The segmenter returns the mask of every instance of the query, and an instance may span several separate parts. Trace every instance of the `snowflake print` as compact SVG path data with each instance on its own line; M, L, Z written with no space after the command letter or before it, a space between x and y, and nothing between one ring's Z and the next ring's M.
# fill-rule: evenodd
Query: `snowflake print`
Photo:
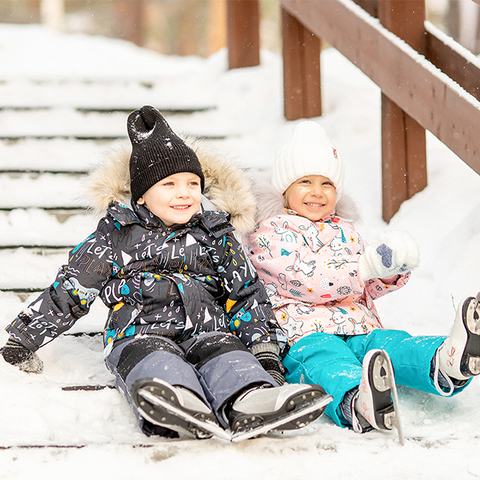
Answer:
M340 286L337 290L337 292L339 295L346 296L350 294L352 290L351 289L349 286Z

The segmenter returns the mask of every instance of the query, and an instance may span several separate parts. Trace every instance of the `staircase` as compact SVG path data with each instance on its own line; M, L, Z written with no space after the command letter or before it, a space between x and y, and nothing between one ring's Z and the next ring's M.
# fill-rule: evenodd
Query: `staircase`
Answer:
M0 298L3 304L25 306L53 281L58 268L67 261L67 252L94 230L97 221L85 207L85 201L82 197L82 180L107 149L122 141L127 141L126 120L129 113L145 104L154 105L162 111L174 130L181 134L207 138L218 146L230 135L227 126L218 118L211 72L205 69L201 59L186 60L161 58L127 43L90 37L64 36L34 27L1 27L8 31L0 33L0 56L10 47L26 58L24 62L1 63L7 66L0 75L0 262L2 269L0 280ZM83 329L100 331L105 317L102 311L102 320L89 327L87 322ZM5 313L5 307L2 313L5 326L19 311ZM142 68L124 66L145 59ZM118 58L111 69L112 56Z
M52 283L60 266L66 263L68 251L80 242L94 230L98 221L86 208L81 184L86 174L102 157L105 151L120 142L128 142L126 124L128 114L146 104L155 106L162 112L175 132L183 136L204 138L218 151L237 160L244 166L260 170L268 168L271 153L282 138L281 127L274 136L269 131L282 126L281 111L263 108L264 104L281 105L281 64L277 56L265 57L261 66L248 69L228 70L227 51L220 52L208 58L162 56L124 41L84 35L65 35L37 26L0 25L0 190L0 305L0 324L5 326L44 289ZM77 335L102 331L106 316L105 306L99 301L94 303L90 314L68 332ZM278 79L265 91L264 78ZM6 338L6 333L0 333L0 345Z
M65 252L80 241L95 228L95 221L85 209L85 201L82 197L81 183L87 172L101 156L102 152L126 138L126 118L130 112L140 107L145 102L133 101L116 106L113 100L108 107L101 103L86 105L81 96L69 95L69 91L74 91L75 83L57 84L51 80L40 84L25 84L26 91L34 90L35 94L32 102L1 94L9 88L9 81L0 85L0 96L9 99L9 104L0 110L0 123L8 127L0 131L0 222L2 226L0 237L0 260L3 265L12 263L12 269L0 281L0 290L22 294L42 289L52 281L57 268L66 260ZM161 100L149 95L148 101L159 108L170 121L213 107L163 107ZM52 91L71 98L70 105L60 105L51 97ZM87 89L101 92L105 90L106 85L92 78ZM131 91L140 91L146 87L137 83L130 86ZM36 98L47 99L40 105ZM124 98L135 97L126 93Z
M277 58L255 69L227 71L227 52L221 52L207 59L164 57L122 41L81 35L62 35L37 26L0 25L0 284L0 347L8 338L3 329L54 280L59 267L67 262L67 252L93 231L98 220L87 210L82 190L82 180L107 149L121 142L128 142L126 124L128 114L146 103L160 109L175 132L181 135L204 138L220 152L233 157L245 166L260 170L281 135L269 133L283 122L278 110L263 105L281 105L281 67ZM107 450L112 441L118 446L132 447L153 446L138 429L128 406L117 392L112 392L113 377L104 366L101 334L108 311L100 300L93 304L90 313L59 338L42 348L39 354L46 366L41 376L27 375L1 361L3 405L16 425L14 429L4 428L0 444L0 452L34 448L70 451L101 441ZM265 91L265 75L270 79L280 79ZM28 411L28 421L17 421ZM46 428L34 427L44 423ZM67 405L72 409L57 408Z
M206 139L217 151L239 161L242 166L259 170L268 168L271 153L282 138L281 112L263 105L281 105L281 63L276 55L263 59L263 65L250 69L228 70L227 51L222 51L208 58L162 56L124 41L84 35L66 35L38 26L0 25L0 177L0 347L7 340L7 334L3 329L55 279L59 267L68 261L67 252L93 232L98 221L87 209L82 184L87 173L102 157L107 150L120 142L128 142L126 122L129 113L147 104L155 106L162 112L173 129L179 135ZM112 378L103 365L101 336L107 313L102 301L96 301L89 314L58 339L43 348L40 355L47 366L43 376L61 387L111 384ZM76 368L77 355L83 355L82 367ZM265 79L274 80L265 91ZM7 373L12 370L0 363ZM74 366L68 364L73 354ZM89 368L85 372L85 357Z

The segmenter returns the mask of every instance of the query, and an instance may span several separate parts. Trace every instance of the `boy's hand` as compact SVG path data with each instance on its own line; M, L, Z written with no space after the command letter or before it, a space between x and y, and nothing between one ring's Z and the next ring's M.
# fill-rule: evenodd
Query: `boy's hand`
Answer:
M417 267L419 263L419 249L418 245L408 232L404 231L383 232L370 246L365 249L364 255L360 256L358 264L360 277L365 281L372 278L382 278L397 274L402 274Z
M31 351L25 347L19 342L12 337L10 337L4 347L0 350L2 355L6 362L11 364L17 367L21 370L27 373L41 373L43 370L43 362L36 353Z

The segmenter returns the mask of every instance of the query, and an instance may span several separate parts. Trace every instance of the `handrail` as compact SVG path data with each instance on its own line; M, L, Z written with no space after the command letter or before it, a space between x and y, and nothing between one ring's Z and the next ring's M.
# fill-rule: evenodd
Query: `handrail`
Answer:
M311 31L329 43L365 73L394 102L438 138L480 175L480 103L451 79L400 39L387 30L351 0L330 0L326 1L304 0L280 0L284 7L297 18ZM333 20L341 16L342 25Z
M380 24L379 20L373 17L351 0L279 0L283 8L316 36L326 41L341 53L380 87L382 93L426 129L430 131L475 171L480 175L480 103L473 95L478 96L480 71L472 58L465 59L459 51L440 41L430 26L427 32L427 46L436 46L436 50L432 48L426 52L426 58ZM461 68L452 66L454 62L450 62L450 72L445 59L446 52L458 59L464 58L464 66L469 65L469 75L461 75ZM448 72L441 72L428 58ZM470 93L460 86L456 81L463 83ZM446 74L453 74L455 81Z

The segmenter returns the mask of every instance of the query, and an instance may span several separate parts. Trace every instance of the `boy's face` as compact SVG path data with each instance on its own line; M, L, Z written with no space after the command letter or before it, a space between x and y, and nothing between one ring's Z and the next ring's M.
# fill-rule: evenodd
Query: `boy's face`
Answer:
M153 213L163 221L166 226L187 223L191 218L195 214L199 211L201 202L201 180L198 175L188 172L182 172L165 178L153 185L137 202L139 204L146 204L152 213Z
M290 185L284 194L288 208L294 210L297 214L315 222L329 215L334 211L336 202L336 189L331 180L326 177L319 175L309 175L299 179Z

